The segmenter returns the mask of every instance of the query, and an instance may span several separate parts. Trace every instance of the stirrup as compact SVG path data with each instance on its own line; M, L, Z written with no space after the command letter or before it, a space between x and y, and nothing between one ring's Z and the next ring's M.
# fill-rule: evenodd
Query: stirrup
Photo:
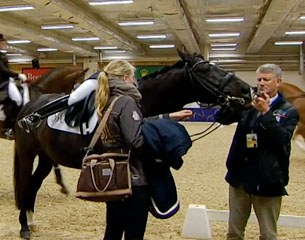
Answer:
M6 137L6 139L10 140L14 140L15 138L13 129L9 128L5 128L7 129L2 130L2 135Z
M24 118L18 121L18 126L23 129L24 129L26 133L30 133L32 130L40 125L41 121L39 118L39 120L34 122L29 119L26 117L24 117Z

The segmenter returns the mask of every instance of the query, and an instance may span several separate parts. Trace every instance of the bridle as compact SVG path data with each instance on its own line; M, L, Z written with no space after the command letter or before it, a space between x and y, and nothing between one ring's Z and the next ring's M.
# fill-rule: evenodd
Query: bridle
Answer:
M186 65L187 69L193 88L196 89L195 85L198 84L211 94L213 96L217 99L217 104L213 104L215 105L219 105L218 104L222 107L227 107L231 105L231 102L236 102L242 106L245 104L245 100L243 98L231 96L227 94L224 93L223 90L225 87L230 81L234 75L234 74L229 72L223 77L223 81L222 85L218 88L215 87L208 79L204 77L200 77L196 76L195 68L200 64L204 64L208 63L211 64L207 61L201 60L197 62L194 65L189 68L186 62Z
M243 98L231 96L223 92L225 87L230 81L235 74L228 72L224 77L222 85L218 89L207 78L203 77L196 76L196 72L193 70L200 64L206 64L206 63L210 64L208 61L200 60L191 67L188 67L187 62L186 65L187 71L190 78L193 89L197 89L195 84L199 84L202 87L217 99L217 103L213 104L209 104L206 108L210 108L216 105L220 105L222 108L226 108L230 107L232 102L236 102L242 106L245 104L245 100ZM193 137L192 142L194 142L206 136L211 133L223 125L218 124L214 121L208 128L198 133L189 136ZM198 105L202 107L204 104L198 101Z

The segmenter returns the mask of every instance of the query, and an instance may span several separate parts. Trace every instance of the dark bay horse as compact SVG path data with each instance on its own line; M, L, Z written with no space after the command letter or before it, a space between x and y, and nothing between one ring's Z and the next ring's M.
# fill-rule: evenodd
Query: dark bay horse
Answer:
M293 139L298 146L303 150L305 151L305 93L303 90L296 86L292 84L286 82L282 82L279 88L279 92L283 94L286 99L298 110L300 116L299 121L295 130L294 134Z
M29 94L30 100L34 100L43 94L54 93L62 93L67 94L71 92L76 84L80 84L84 79L85 73L89 70L77 67L71 66L61 66L50 70L39 78L34 83L29 86ZM0 113L2 109L2 114L3 118L0 121L0 138L8 139L6 135L3 134L3 125L6 117L9 113L10 118L17 117L17 116L21 109L21 107L18 107L14 101L13 101L7 96L0 104ZM55 164L54 170L56 178L57 183L61 186L61 192L67 193L67 189L62 180L61 174L57 164ZM13 128L14 122L12 122L10 127ZM13 135L12 138L8 138L11 140L13 139Z
M145 116L180 110L185 104L198 101L204 103L218 104L223 107L234 106L239 110L250 106L251 100L250 86L236 76L205 61L201 55L195 54L187 54L179 53L182 59L172 66L138 80L139 85L139 89L143 97L141 104L141 108ZM82 164L82 159L84 155L83 148L89 145L93 133L83 136L51 129L48 125L45 119L41 124L30 133L27 133L16 125L16 131L14 165L14 181L16 206L20 210L19 221L21 225L20 236L25 239L30 239L30 232L29 223L33 224L33 214L37 193L44 180L50 172L54 163L73 168L80 169ZM35 101L31 102L24 107L18 117L19 120L24 116L32 112L50 100L60 95L43 95ZM33 174L33 164L35 156L38 156L38 164ZM100 152L102 143L98 142L95 147L96 152Z

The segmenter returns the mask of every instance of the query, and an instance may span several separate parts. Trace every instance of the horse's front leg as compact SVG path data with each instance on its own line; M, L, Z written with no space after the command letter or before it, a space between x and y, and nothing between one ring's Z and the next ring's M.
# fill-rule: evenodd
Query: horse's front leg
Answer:
M34 210L37 193L41 186L43 181L48 175L51 172L52 168L52 163L48 157L44 154L40 153L39 156L39 161L37 166L36 169L31 177L30 193L26 206L26 210L22 209L20 213L19 219L20 225L21 223L20 237L24 239L30 239L31 233L31 231L37 231L37 227L34 221L33 214L34 216Z
M23 208L20 212L19 217L19 222L21 226L20 235L20 236L22 239L26 239L29 240L30 238L30 231L27 220L27 215L25 210Z

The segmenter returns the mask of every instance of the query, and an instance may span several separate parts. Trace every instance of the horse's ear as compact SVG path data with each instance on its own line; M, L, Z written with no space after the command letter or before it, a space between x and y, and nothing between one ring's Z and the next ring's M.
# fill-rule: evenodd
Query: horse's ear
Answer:
M177 51L181 59L185 62L193 62L193 57L192 55L188 53L182 52L182 50L177 49Z
M183 51L179 49L177 49L177 51L181 59L185 61L186 59L185 53L181 52Z

